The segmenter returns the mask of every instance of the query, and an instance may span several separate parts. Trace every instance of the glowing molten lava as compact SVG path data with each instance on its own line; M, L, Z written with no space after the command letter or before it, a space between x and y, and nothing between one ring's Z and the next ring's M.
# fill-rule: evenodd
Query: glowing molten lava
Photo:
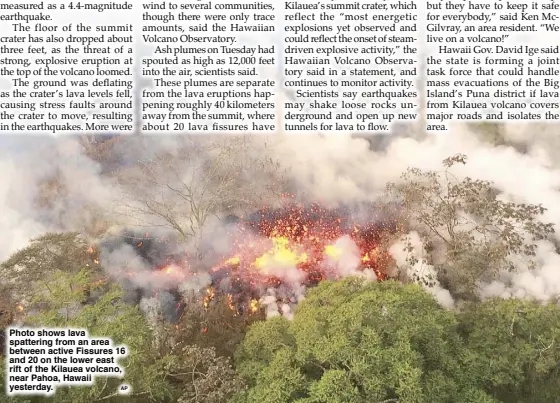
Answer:
M259 302L257 300L253 299L250 301L249 308L250 306L250 311L253 313L257 312L259 308Z
M154 290L175 290L185 281L193 281L201 273L200 284L204 287L199 300L204 307L209 307L218 294L223 295L228 306L235 312L257 312L270 301L276 299L281 304L292 304L297 301L303 289L312 286L325 279L336 279L351 275L359 275L366 271L369 277L385 278L384 269L390 259L381 245L384 234L390 234L396 231L395 224L371 223L356 223L349 212L342 210L331 210L315 205L308 207L292 206L274 210L264 209L244 218L236 219L236 223L228 227L228 239L233 241L228 246L228 252L221 256L203 256L204 265L195 259L190 263L188 253L167 253L166 244L155 239L129 236L128 244L154 269L147 273L124 267L120 275L124 278L140 278ZM91 246L88 251L97 264L97 250ZM217 263L213 268L206 265L209 261ZM207 273L211 278L208 286ZM298 294L295 299L290 294Z
M343 253L342 249L334 245L327 245L325 248L324 253L331 258L337 260L341 257Z
M242 289L248 288L261 295L264 289L285 284L292 286L297 284L310 286L325 278L339 278L352 274L359 274L365 270L371 270L379 279L384 277L382 269L387 260L379 245L384 228L381 224L361 226L353 222L350 215L316 206L305 208L295 206L287 209L272 211L264 210L240 223L233 237L235 241L231 257L225 256L220 264L211 271L221 274L220 279L226 277L234 280L235 284L245 284ZM249 310L253 309L249 303Z
M203 306L207 308L212 300L213 300L215 293L213 288L211 287L206 290L206 294L203 299Z
M299 252L295 249L300 249L295 245L291 245L290 240L284 237L272 238L273 248L261 256L254 260L254 264L258 269L262 270L272 266L280 266L285 267L294 266L307 262L308 257L306 252Z

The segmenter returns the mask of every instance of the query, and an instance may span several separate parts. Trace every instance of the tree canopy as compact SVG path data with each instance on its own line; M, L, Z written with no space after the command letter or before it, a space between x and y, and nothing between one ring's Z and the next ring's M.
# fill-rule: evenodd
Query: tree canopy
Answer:
M172 394L169 385L165 382L163 368L166 361L156 359L152 353L152 335L144 317L137 307L123 304L120 290L114 285L106 287L95 302L87 305L82 304L88 292L93 288L103 288L103 282L92 286L92 275L86 269L74 274L57 271L36 285L36 293L28 308L38 313L28 315L23 324L29 326L64 328L86 328L91 336L111 337L114 343L128 345L130 355L122 360L122 364L126 369L124 380L116 378L97 378L93 387L58 388L53 401L63 403L107 401L112 397L117 397L117 388L120 383L125 382L131 385L136 397L148 396L150 401L163 401Z
M417 285L403 285L393 281L366 284L363 279L350 278L340 281L324 282L311 291L298 308L293 321L277 318L252 325L236 355L238 371L248 384L248 390L237 396L237 402L296 402L300 403L347 402L395 402L418 403L547 401L538 399L560 393L557 381L548 384L548 379L557 377L560 349L556 346L560 339L560 311L556 305L543 306L514 300L493 300L477 305L461 314L443 309L432 296ZM534 388L542 385L541 394L533 398ZM521 305L525 316L515 316ZM512 320L518 332L511 333ZM493 324L492 331L486 331L489 322Z

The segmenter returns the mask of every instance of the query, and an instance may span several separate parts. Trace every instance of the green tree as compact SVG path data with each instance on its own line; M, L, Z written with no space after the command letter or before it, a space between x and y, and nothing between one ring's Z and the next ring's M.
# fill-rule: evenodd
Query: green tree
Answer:
M495 298L480 304L472 303L458 316L461 324L460 329L468 354L463 357L462 366L466 382L485 384L488 391L500 401L510 403L536 403L557 401L560 393L560 310L556 300L543 306L531 301L513 299L503 300Z
M299 307L292 322L280 317L254 324L237 352L236 360L239 373L247 382L249 389L235 398L240 402L267 402L330 403L340 402L371 403L397 401L401 403L440 402L497 402L484 392L481 384L464 384L460 382L459 356L462 350L462 342L457 331L457 321L453 313L444 309L418 285L405 285L392 281L368 284L361 279L350 278L342 281L324 282L310 292Z
M16 302L12 297L10 288L6 285L0 283L0 355L3 351L3 333L4 329L10 325L13 321L14 317L18 314L18 306Z
M464 298L473 298L479 281L490 279L503 270L515 270L516 265L523 264L530 268L532 264L531 257L535 255L536 241L545 239L554 232L553 224L538 221L546 209L539 205L521 204L500 200L491 182L470 178L458 179L450 169L454 164L466 164L466 155L457 155L444 160L444 171L423 171L417 168L410 168L402 176L402 182L398 184L390 183L387 187L388 194L391 198L400 202L403 215L425 235L425 249L428 253L428 263L435 267L440 282L456 296Z
M86 238L74 232L66 233L48 233L31 240L28 246L14 253L5 261L0 264L0 277L6 285L10 287L12 295L22 298L30 297L34 288L29 286L40 280L43 280L58 271L74 274L87 267L91 269L89 273L96 273L99 277L102 273L100 266L96 262L93 252Z
M404 285L393 281L366 283L360 279L349 278L342 281L324 282L310 292L298 308L292 322L280 317L254 324L236 353L237 369L249 388L235 396L237 403L267 402L328 403L348 402L363 403L393 402L406 403L532 403L557 401L560 391L560 308L557 301L544 305L517 299L494 299L481 303L469 303L460 311L446 311L418 284Z

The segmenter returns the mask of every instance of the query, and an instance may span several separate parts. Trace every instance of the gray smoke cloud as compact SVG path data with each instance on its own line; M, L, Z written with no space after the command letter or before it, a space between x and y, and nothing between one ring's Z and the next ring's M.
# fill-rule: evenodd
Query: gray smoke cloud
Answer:
M174 264L170 264L164 267L160 270L156 270L144 259L137 252L132 245L125 244L114 250L108 251L103 249L100 254L100 261L104 267L114 278L131 282L136 286L143 289L150 289L154 290L169 289L175 286L180 282L187 281L186 278L193 276L187 268Z

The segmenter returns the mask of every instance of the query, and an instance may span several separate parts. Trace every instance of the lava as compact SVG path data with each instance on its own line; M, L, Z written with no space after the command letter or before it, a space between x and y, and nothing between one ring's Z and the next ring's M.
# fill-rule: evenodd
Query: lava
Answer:
M239 276L249 276L252 283L266 282L279 275L285 268L295 268L304 274L328 278L328 271L325 266L325 260L340 261L348 251L336 242L345 237L351 240L357 248L361 264L358 270L372 269L380 279L385 277L382 268L388 255L381 251L380 243L383 232L387 230L383 224L361 226L353 221L347 212L329 210L316 206L305 208L296 206L283 210L264 210L251 216L246 220L241 220L237 230L233 256L224 258L223 262L212 271L216 272L226 267L230 267L231 272Z
M160 242L152 238L127 234L124 242L134 247L137 252L153 269L151 273L153 280L150 284L161 284L176 289L184 280L191 280L197 270L207 271L211 277L211 285L202 292L201 306L208 307L218 294L226 297L227 305L234 311L257 312L263 305L263 297L271 294L271 290L282 289L279 304L293 303L296 299L285 295L300 293L302 289L315 285L322 280L360 274L367 271L382 279L386 277L384 270L390 259L381 244L384 234L395 232L394 226L379 222L362 224L355 222L349 211L343 209L329 210L316 205L306 207L293 205L281 209L264 209L245 217L237 218L234 225L230 225L230 239L234 240L230 246L230 253L224 256L212 256L213 261L220 262L213 267L197 267L195 271L189 266L187 252L183 256L174 249L173 253L166 252L166 242ZM126 276L134 280L134 271L126 270ZM87 251L96 257L95 248ZM168 277L169 281L160 281ZM149 291L155 293L157 289Z
M317 206L306 208L295 206L282 210L264 210L244 219L239 219L235 229L233 249L231 255L222 257L221 263L211 269L213 281L212 296L217 292L224 292L228 297L228 305L247 307L251 313L257 311L261 305L259 300L273 289L283 288L283 296L278 298L279 303L294 303L293 299L286 290L292 290L293 294L301 292L301 287L310 287L325 279L336 279L369 271L379 279L387 278L384 269L390 260L381 244L384 233L395 232L393 228L382 223L362 225L354 222L349 212L328 210ZM205 307L210 301L205 298Z

